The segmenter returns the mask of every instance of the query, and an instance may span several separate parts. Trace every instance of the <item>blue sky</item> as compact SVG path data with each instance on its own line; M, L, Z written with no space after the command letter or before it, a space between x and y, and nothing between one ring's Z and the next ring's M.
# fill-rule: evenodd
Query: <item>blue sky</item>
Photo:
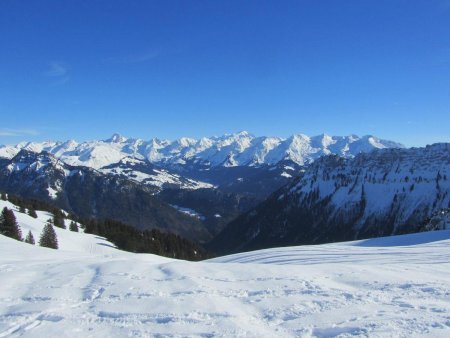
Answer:
M146 139L156 137L173 139L182 136L200 137L247 130L256 135L288 136L295 133L344 135L353 134L371 134L415 146L441 141L450 142L450 0L391 0L225 1L45 1L26 1L4 0L0 2L0 144L16 143L23 140L81 140L107 138L114 132Z

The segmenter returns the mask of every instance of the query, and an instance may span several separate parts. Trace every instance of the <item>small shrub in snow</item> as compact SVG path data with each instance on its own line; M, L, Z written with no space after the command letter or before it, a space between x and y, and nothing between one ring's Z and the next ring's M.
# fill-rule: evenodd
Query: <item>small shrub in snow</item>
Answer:
M25 239L25 242L33 245L35 244L35 240L33 235L31 231L29 231Z

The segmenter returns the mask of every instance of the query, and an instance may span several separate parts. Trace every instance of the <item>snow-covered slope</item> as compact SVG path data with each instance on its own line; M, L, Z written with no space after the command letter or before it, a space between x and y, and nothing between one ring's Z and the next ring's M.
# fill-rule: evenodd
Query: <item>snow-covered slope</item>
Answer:
M154 139L147 141L139 139L126 138L117 134L106 140L100 140L78 143L72 140L64 142L22 143L14 146L0 146L0 157L11 158L22 149L30 150L36 152L47 151L71 165L82 165L98 169L118 162L125 157L130 157L147 160L153 163L175 166L190 163L201 163L213 166L236 166L268 164L275 164L283 160L289 160L299 165L304 165L323 155L330 154L336 154L347 157L352 157L361 152L367 152L378 148L404 147L400 144L391 141L381 140L373 136L360 137L353 135L344 137L323 135L312 137L301 134L292 136L286 139L275 137L256 137L246 132L241 132L236 134L197 139L183 138L173 141Z
M110 247L108 243L94 236L57 229L63 247L65 235L74 236L71 240L78 244L58 250L41 248L0 236L0 337L256 337L448 337L450 332L450 231L440 231L375 240L312 246L281 248L245 253L196 263L166 259L152 255L125 253ZM16 213L22 229L37 229L41 225ZM91 244L100 247L90 251ZM39 215L43 219L48 215Z
M309 265L313 265L325 263L342 263L346 261L351 264L360 263L364 264L374 259L379 262L383 260L383 254L386 254L386 262L391 262L395 261L395 257L391 257L398 255L399 261L404 261L406 257L401 257L403 252L411 251L412 254L418 248L447 247L450 251L450 230L444 230L440 231L432 231L410 234L376 238L345 242L340 242L331 244L296 246L266 249L241 253L210 259L209 262L224 263L248 263L265 264L288 265L297 265L302 264ZM447 259L446 253L443 257L437 258L436 263L444 261ZM320 257L320 261L316 259Z
M398 226L407 223L414 214L421 214L423 219L431 215L433 211L450 207L450 144L442 143L432 145L425 148L399 149L388 149L367 154L361 154L353 160L345 161L334 158L325 159L320 163L306 171L302 180L290 189L290 193L299 194L301 199L312 193L317 194L315 202L330 198L329 204L333 206L333 217L359 205L362 207L361 214L354 227L359 230L365 226L370 219L382 218L389 214L390 209L395 211L392 232L396 232Z
M84 234L83 229L79 227L79 232L74 232L69 230L69 225L71 221L69 219L65 219L65 224L67 229L63 229L56 227L54 227L57 236L59 248L64 251L68 251L86 254L112 254L122 253L121 251L116 249L114 245L105 239L95 235L89 234ZM40 235L47 221L53 217L53 215L44 211L36 211L38 218L34 218L25 213L18 212L19 208L13 204L7 201L0 200L0 212L4 207L13 210L18 223L21 229L24 239L30 230L34 238L37 244L38 243Z
M148 161L129 157L124 157L119 162L101 168L99 171L105 174L116 175L136 181L141 183L159 188L158 191L165 187L169 187L181 189L187 189L192 190L206 188L214 188L214 185L204 182L187 178L163 168L156 167Z

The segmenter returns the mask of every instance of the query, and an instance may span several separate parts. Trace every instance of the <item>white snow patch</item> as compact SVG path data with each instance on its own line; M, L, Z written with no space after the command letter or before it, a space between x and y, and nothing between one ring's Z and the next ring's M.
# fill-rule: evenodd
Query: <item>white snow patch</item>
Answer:
M192 217L202 220L203 220L206 218L201 214L192 209L175 205L169 205L171 206L177 210Z
M50 198L55 199L57 198L58 191L52 188L53 187L48 187L47 190L48 193Z
M279 175L287 178L291 178L293 176L291 175L286 172L283 172Z

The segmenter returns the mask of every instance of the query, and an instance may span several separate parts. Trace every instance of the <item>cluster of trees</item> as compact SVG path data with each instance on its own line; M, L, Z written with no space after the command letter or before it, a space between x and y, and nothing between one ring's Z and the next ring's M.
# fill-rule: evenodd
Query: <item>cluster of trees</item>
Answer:
M0 193L0 198L5 201L9 201L19 207L19 212L26 213L33 218L37 218L36 209L47 211L53 214L53 218L48 220L41 233L38 244L43 247L58 249L58 240L53 226L56 226L65 229L65 214L59 209L37 200L28 200L9 194L7 196L4 192ZM0 234L34 245L36 243L33 234L30 230L24 240L22 237L22 233L13 211L5 207L0 216ZM78 227L76 223L72 221L69 226L69 230L78 232Z
M210 257L206 250L200 246L175 234L163 232L155 229L142 231L134 227L115 220L83 219L79 218L74 215L70 215L66 216L60 209L41 201L24 199L16 196L8 195L1 193L1 199L8 200L19 207L20 212L27 213L31 216L37 218L36 210L42 210L53 214L53 218L48 220L43 230L39 240L39 244L46 247L57 248L58 244L55 232L53 226L66 229L65 222L65 217L76 221L71 221L69 225L69 230L79 232L78 222L80 226L85 228L85 233L95 234L104 237L118 248L125 251L140 253L150 253L178 259L193 260L202 260ZM35 241L30 231L25 240L28 243L34 244ZM14 214L11 210L10 213L15 219ZM22 240L21 234L17 239Z
M35 241L34 237L31 231L29 231L25 239L22 238L22 232L20 227L17 222L14 212L6 207L4 207L0 216L0 234L14 239L20 241L26 241L24 242L34 245ZM40 236L39 245L45 247L56 249L58 248L58 244L55 232L51 223L47 223L43 229Z
M32 217L37 218L36 210L42 210L47 211L55 215L55 214L62 213L60 209L52 206L44 202L32 199L24 199L10 194L0 193L0 198L5 201L9 201L19 207L19 212L26 213Z
M89 233L98 235L104 237L109 241L116 245L121 250L138 253L150 253L172 258L190 260L194 261L208 258L209 256L205 249L196 244L177 235L172 233L166 233L156 229L148 230L139 230L132 226L113 220L84 219L78 221L85 225L85 233Z
M434 212L430 217L426 217L420 224L418 230L421 231L428 231L443 230L450 229L450 208L446 208L440 209Z

